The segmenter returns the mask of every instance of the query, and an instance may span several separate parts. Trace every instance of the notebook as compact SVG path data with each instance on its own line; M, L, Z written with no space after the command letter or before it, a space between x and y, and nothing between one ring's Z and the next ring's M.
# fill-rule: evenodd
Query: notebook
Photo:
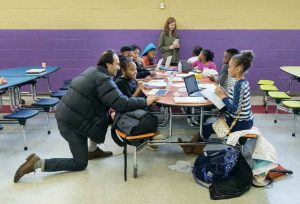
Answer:
M165 89L153 89L147 93L150 95L163 96L167 95L170 90L170 89L172 85L173 79L173 75L171 75L168 79L167 88Z
M193 97L203 97L203 96L200 91L198 85L197 81L196 80L195 75L190 75L186 77L184 77L184 80L185 84L188 94L188 96Z
M26 74L40 74L46 72L46 69L30 69L26 71Z
M175 103L179 104L177 103L186 104L202 103L204 103L208 102L202 97L173 97L175 102Z
M208 88L201 91L201 94L215 105L219 110L223 108L225 105L221 99L215 94L215 89L213 88Z

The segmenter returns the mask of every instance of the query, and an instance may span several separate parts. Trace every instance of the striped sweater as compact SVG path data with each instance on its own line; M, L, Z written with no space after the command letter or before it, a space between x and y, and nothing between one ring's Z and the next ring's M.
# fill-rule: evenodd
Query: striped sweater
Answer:
M236 118L240 112L239 120L238 118L239 121L244 121L253 120L253 115L251 110L250 95L250 88L249 83L247 80L243 79L236 82L234 86L233 85L229 93L228 97L224 98L223 101L224 102L226 106L226 110L225 115L227 118Z

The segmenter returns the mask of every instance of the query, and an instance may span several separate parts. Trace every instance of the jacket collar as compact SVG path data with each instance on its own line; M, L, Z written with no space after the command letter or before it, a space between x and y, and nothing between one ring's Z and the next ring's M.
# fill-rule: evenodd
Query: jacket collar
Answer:
M101 72L110 77L110 75L108 71L106 70L108 69L102 66L97 66L96 68Z

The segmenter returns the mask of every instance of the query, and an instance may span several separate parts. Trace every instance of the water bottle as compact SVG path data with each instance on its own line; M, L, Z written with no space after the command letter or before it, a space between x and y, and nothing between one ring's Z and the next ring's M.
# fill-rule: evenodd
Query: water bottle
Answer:
M178 73L182 73L182 65L180 61L178 64Z

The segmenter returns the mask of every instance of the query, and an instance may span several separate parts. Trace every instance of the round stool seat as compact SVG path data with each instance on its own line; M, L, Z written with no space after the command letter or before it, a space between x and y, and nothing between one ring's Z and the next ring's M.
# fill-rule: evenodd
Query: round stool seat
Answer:
M260 85L260 89L263 91L278 91L278 88L274 85Z
M258 83L258 85L274 85L274 81L270 80L259 80Z

